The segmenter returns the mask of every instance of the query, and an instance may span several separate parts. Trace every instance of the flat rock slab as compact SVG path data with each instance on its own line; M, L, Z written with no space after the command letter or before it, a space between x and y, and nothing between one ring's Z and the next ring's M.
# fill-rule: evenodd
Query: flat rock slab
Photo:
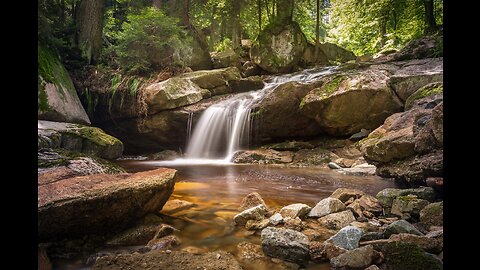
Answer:
M98 270L103 269L107 270L112 269L139 269L146 270L150 269L175 270L206 269L240 270L242 269L238 262L235 259L232 254L224 251L219 251L202 254L193 254L183 251L172 251L169 253L162 251L153 251L143 254L129 254L111 255L98 258L93 267L94 270Z
M131 174L127 173L113 175L103 174L97 174L64 179L54 182L38 182L38 235L41 240L57 237L80 237L90 234L100 234L109 233L123 229L148 213L153 213L160 210L173 192L176 170L164 168Z

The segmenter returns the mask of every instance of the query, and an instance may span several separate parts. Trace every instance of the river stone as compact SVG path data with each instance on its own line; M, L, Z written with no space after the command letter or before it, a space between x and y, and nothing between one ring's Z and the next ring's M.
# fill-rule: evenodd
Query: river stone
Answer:
M180 266L185 267L182 269L212 269L235 270L241 270L242 268L233 255L225 251L217 251L200 254L194 254L183 251L177 251L173 250L169 253L160 250L156 250L144 254L134 253L113 254L100 257L97 259L92 269L97 270L115 270L132 268L133 265L145 269L144 265L148 265L147 269L178 270Z
M244 242L239 243L236 247L238 256L238 258L242 261L248 261L263 258L265 258L265 255L263 253L261 245L257 245L250 242Z
M351 250L331 259L330 262L332 269L363 269L369 266L382 256L370 245L366 246L362 247Z
M62 63L58 53L42 44L38 43L38 112L37 116L38 120L43 120L75 123L79 124L90 125L90 120L77 94L75 87L69 74Z
M240 205L239 210L242 211L256 206L260 204L263 205L268 211L268 208L266 204L258 192L252 192L244 197L241 202Z
M170 236L166 236L159 238L155 238L151 240L147 243L146 247L150 248L150 250L170 250L177 246L181 245L181 241L177 236L173 235L168 235Z
M377 266L373 264L373 265L370 266L364 269L365 270L379 270L381 269Z
M280 228L268 227L263 229L261 233L262 248L264 253L268 256L288 261L302 264L307 262L309 258L309 242L307 236L299 232L293 230Z
M154 237L160 226L158 225L139 225L122 232L110 239L106 243L107 245L122 246L144 245L150 241Z
M428 226L443 226L443 201L435 203L432 203L424 207L420 212L420 222Z
M308 217L321 217L332 213L339 212L345 210L345 206L343 202L338 199L329 197L324 199L323 199L315 205L315 207L311 209L309 213L308 212Z
M279 213L281 214L283 218L287 218L288 217L294 219L297 217L302 218L308 214L311 208L311 207L305 204L299 203L295 204L288 205L282 208Z
M192 207L196 206L196 204L186 201L177 199L175 199L167 201L162 209L162 213L165 213L170 215L180 211L188 209Z
M340 247L328 242L311 242L310 245L310 256L312 260L319 261L331 260L333 258L338 256L343 253L347 252L347 250L341 247Z
M396 242L388 243L381 246L380 249L384 256L384 260L388 269L399 270L403 269L416 270L439 270L443 269L443 264L439 259L434 257L430 254L423 251L422 249L415 245L410 243Z
M442 239L432 238L405 233L401 233L399 234L390 235L389 240L396 241L404 243L410 243L414 244L422 249L427 252L437 254L441 252L443 248L443 236Z
M210 54L212 59L213 67L214 69L230 67L240 67L240 62L239 55L233 50L229 48L224 51L218 52L211 52Z
M376 166L375 166L371 164L363 163L364 164L359 164L351 167L349 168L341 168L338 172L349 175L362 176L375 175L376 171Z
M344 203L351 198L357 199L361 197L366 194L364 192L359 190L346 188L339 188L335 190L329 197L338 199Z
M271 224L274 225L274 226L284 222L284 220L281 214L280 213L276 213L269 218Z
M150 213L155 213L161 209L172 193L175 182L174 177L177 170L164 168L130 174L126 173L113 175L103 174L91 175L69 178L54 182L38 185L38 235L40 240L55 237L82 237L89 234L104 234L117 232L124 229L133 222Z
M115 159L122 155L123 149L123 143L116 138L106 133L100 128L87 126L78 124L67 123L38 120L38 144L39 148L61 148L87 154L92 154L105 159Z
M277 151L270 149L257 149L255 150L249 150L239 151L235 153L232 159L233 163L261 164L281 164L288 163L292 162L292 158L293 153L289 151Z
M394 234L405 233L413 234L422 236L423 234L421 232L408 222L404 220L399 220L394 222L393 222L386 227L384 231L384 237L388 238L389 237Z
M356 220L351 211L350 210L346 210L341 212L329 214L318 219L321 225L322 225L330 229L336 229L338 230L346 226L352 222Z
M406 196L400 196L396 197L392 205L391 214L397 215L403 219L408 219L411 217L418 218L421 210L430 203L427 200L419 199L414 195L408 195Z
M249 220L246 222L245 227L248 230L261 230L267 227L270 223L269 219L264 219L259 221L257 220Z
M337 164L333 162L330 162L327 164L330 169L342 169L342 167Z
M402 189L388 188L384 189L377 193L376 197L380 203L384 207L388 207L388 208L392 207L393 202L396 198L400 196L413 195L417 196L419 199L423 199L432 202L435 198L435 191L430 187L422 187L418 188Z
M361 208L359 202L358 204L358 200L355 200L355 201L349 204L348 205L346 208L347 209L351 211L353 211L352 212L356 218L364 218L363 212Z
M243 211L240 213L234 216L233 220L236 225L245 225L248 220L260 220L264 219L264 217L267 211L264 205L258 205L256 206Z
M362 210L371 212L377 214L381 213L383 209L382 205L379 203L378 199L370 195L365 195L358 199L358 202Z
M195 103L199 101L203 98L202 89L197 85L192 82L192 81L176 77L172 77L167 80L149 85L145 89L146 93L146 97L145 101L148 106L148 110L150 114L156 113L163 110L171 109Z
M362 242L376 240L383 239L383 233L381 232L366 232L366 233L362 235L361 239L358 241Z
M359 240L360 240L364 232L363 230L354 226L346 226L340 230L333 236L326 240L326 241L331 243L339 247L343 248L347 250L351 250L357 248L359 244Z

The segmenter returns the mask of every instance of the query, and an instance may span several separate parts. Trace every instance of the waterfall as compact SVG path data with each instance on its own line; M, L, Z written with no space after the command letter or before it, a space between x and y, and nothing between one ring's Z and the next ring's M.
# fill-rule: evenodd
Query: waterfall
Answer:
M236 151L247 147L250 141L252 122L250 115L252 107L265 96L281 84L292 81L307 83L329 74L336 70L336 67L329 67L325 68L314 68L291 74L276 76L267 81L263 89L239 94L211 106L204 111L192 131L193 114L190 112L187 124L187 145L185 153L185 159L178 159L168 163L184 164L203 163L229 163Z

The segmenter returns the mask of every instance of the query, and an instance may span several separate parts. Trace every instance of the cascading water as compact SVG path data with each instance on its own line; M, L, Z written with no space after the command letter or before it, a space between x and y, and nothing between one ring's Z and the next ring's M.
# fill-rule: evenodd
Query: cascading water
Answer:
M337 67L330 67L326 68L314 68L295 73L273 77L261 90L238 94L226 100L213 105L205 110L196 124L191 134L192 122L192 115L189 115L189 119L187 125L187 138L188 142L184 159L178 159L168 163L184 164L205 163L230 163L233 156L241 147L248 146L250 139L250 129L252 125L250 114L252 107L280 84L292 81L307 83L332 73Z

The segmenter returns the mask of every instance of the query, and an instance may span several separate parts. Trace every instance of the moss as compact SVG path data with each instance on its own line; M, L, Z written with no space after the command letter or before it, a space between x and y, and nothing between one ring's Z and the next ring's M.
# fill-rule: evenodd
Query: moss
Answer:
M431 83L424 86L416 91L411 95L408 97L405 103L405 108L410 108L415 100L418 100L422 98L436 94L444 93L443 92L443 83L441 82L434 82L436 83Z
M344 76L340 75L337 76L327 83L320 88L322 93L329 95L335 92L338 88L341 83L345 78Z
M262 108L260 108L260 109L256 111L251 113L250 116L251 118L255 118L260 117L264 114L265 110Z
M77 125L76 124L77 128L75 129L69 129L66 133L77 135L81 137L89 140L101 146L114 145L119 143L121 144L122 142L116 138L107 134L100 129L100 128L93 127L89 127Z
M416 245L411 243L394 242L385 244L382 248L382 252L385 256L385 262L387 265L388 269L395 270L436 270L443 269L442 263L437 259L425 252Z
M38 79L38 104L39 110L45 112L45 111L49 111L52 109L51 108L48 102L48 97L46 92L45 91L45 82L42 77L39 76Z

